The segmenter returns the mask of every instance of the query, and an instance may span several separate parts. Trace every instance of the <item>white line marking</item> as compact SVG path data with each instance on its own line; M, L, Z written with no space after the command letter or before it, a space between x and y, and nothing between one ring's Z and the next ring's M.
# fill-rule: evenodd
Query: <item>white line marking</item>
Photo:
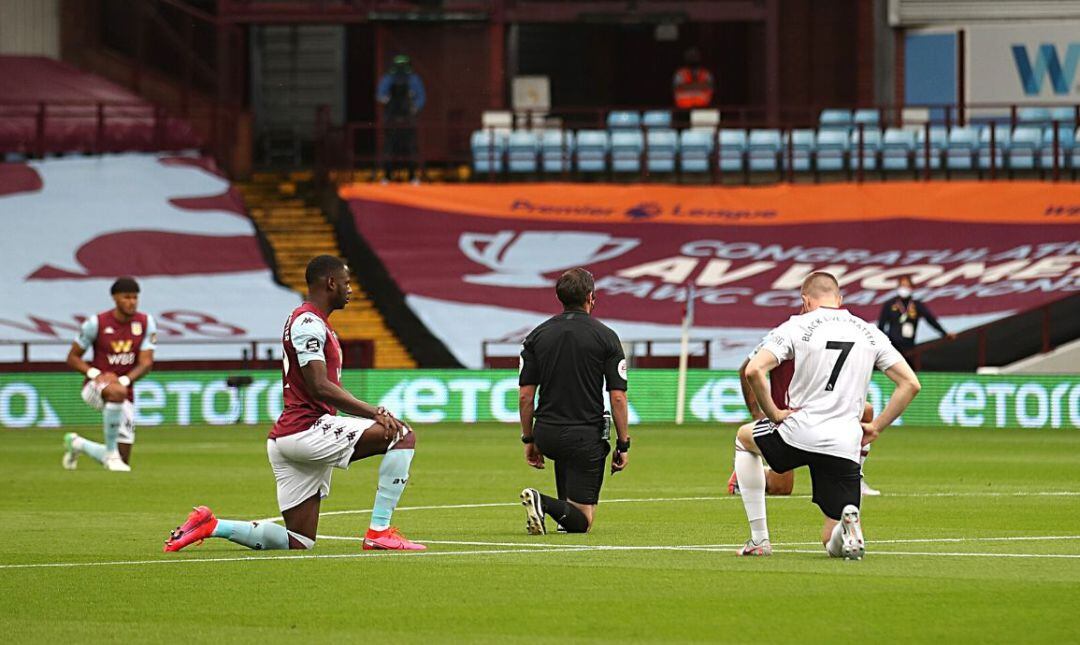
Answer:
M390 557L405 558L465 555L487 555L521 553L554 552L562 552L566 549L503 549L446 551L402 552L374 551L358 553L261 556L245 556L175 559L165 556L157 560L141 560L89 562L36 563L18 564L0 564L0 570L7 569L63 568L170 564L185 564L215 562L254 562L288 560L347 559L373 557Z
M943 498L966 497L1080 497L1080 491L1038 491L1032 492L1018 491L1016 492L956 492L920 493L887 493L881 498ZM602 500L601 504L676 502L741 500L738 495L712 496L668 497L608 499ZM511 507L519 507L521 502L496 502L489 503L412 506L397 507L396 512L427 510L444 510ZM371 514L372 508L320 512L320 517L342 515ZM805 500L811 499L810 494L796 496L774 496L767 498L771 501L788 499ZM282 521L280 515L254 520L258 522Z
M937 557L983 557L1000 558L1065 559L1080 559L1080 554L1033 554L999 553L951 552L922 552L900 551L867 551L867 557L876 557L880 555L916 556ZM774 553L825 554L823 550L774 549Z

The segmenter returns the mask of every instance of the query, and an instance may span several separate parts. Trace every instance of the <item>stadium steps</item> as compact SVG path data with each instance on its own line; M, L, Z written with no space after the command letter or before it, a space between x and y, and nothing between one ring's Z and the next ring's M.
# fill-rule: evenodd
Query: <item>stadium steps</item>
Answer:
M300 293L306 292L304 272L308 261L316 255L325 254L343 256L334 230L319 207L312 205L299 195L312 178L310 172L290 173L255 173L251 181L238 185L252 219L268 242L273 252L278 280ZM373 340L375 347L375 368L415 368L417 363L387 325L354 273L353 278L353 298L349 305L334 316L334 326L342 340Z

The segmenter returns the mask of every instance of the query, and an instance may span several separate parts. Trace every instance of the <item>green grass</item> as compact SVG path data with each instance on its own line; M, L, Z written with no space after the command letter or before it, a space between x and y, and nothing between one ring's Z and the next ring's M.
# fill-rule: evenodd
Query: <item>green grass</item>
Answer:
M253 552L219 539L177 554L161 554L162 540L196 502L210 505L221 518L252 519L276 516L273 480L264 453L264 428L140 429L132 474L107 473L84 457L76 473L60 469L60 431L0 431L0 629L12 642L121 641L160 642L363 642L724 641L728 642L943 641L1033 642L1074 640L1080 589L1080 437L1075 431L980 431L898 428L885 433L868 462L867 478L885 494L863 503L868 555L862 563L831 560L816 543L822 519L807 498L810 478L800 470L793 498L769 498L769 516L776 553L772 558L739 559L730 547L712 550L572 549L564 545L643 547L741 544L748 532L740 501L724 495L732 454L731 428L635 428L631 467L605 484L604 500L706 497L702 500L601 503L595 533L585 536L526 537L516 495L524 485L551 490L551 471L535 472L525 465L513 426L424 427L403 507L506 502L507 506L399 511L394 521L412 539L554 545L550 548L432 544L427 555L364 554L356 541L320 539L312 559L285 552ZM368 510L374 497L377 458L337 473L323 511ZM366 526L367 514L325 515L319 534L355 538ZM1070 539L888 543L884 540L1023 537L1074 536ZM11 568L12 564L133 562L141 564Z

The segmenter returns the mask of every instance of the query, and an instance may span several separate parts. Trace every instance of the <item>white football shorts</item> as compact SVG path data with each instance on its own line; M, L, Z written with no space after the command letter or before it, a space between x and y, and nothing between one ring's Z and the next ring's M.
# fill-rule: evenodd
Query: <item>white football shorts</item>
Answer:
M375 420L329 415L324 415L307 430L280 438L267 440L267 454L275 476L279 509L285 511L298 505L317 493L323 498L329 495L333 467L348 469L353 452L364 431L375 424Z

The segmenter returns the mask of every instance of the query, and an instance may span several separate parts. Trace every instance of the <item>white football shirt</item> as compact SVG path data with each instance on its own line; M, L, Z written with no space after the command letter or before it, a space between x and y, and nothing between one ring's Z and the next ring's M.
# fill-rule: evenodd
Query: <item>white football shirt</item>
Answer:
M859 461L862 432L860 422L872 373L875 367L883 371L904 360L878 328L842 309L820 307L811 312L793 316L766 336L761 347L774 355L778 361L794 360L794 374L788 390L789 408L797 410L780 424L778 430L785 443L804 450Z

